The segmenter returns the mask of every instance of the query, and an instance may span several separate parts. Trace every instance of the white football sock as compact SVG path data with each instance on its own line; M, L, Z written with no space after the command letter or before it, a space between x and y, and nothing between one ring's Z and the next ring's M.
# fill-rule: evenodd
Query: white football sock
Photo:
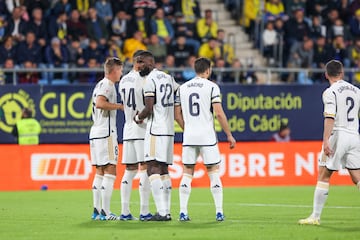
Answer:
M92 187L93 197L93 203L94 209L95 207L100 214L101 208L101 187L103 179L103 176L98 174L95 174L93 181Z
M132 189L132 185L133 179L135 176L137 172L137 170L125 170L123 177L121 181L121 187L120 185L121 194L121 204L122 208L121 210L121 214L126 215L130 214L130 201Z
M164 187L162 181L160 177L160 174L154 174L150 176L149 177L153 197L156 207L157 211L161 216L165 216L166 214L166 206L164 200Z
M115 175L107 174L105 174L103 179L101 188L102 202L102 210L104 210L106 215L108 215L111 213L110 208L112 192L113 192L113 188L116 177Z
M210 180L210 187L212 195L214 200L216 211L216 213L221 212L219 213L223 213L223 189L221 180L219 174L220 173L216 170L208 173Z
M357 188L359 189L360 192L360 180L357 184Z
M193 176L189 174L184 173L181 180L179 188L179 192L180 208L180 213L188 214L188 201L190 196L191 190L191 184Z
M314 192L313 209L312 217L316 218L320 218L323 208L328 197L329 183L325 182L318 181Z
M164 189L164 200L166 208L166 214L172 214L170 213L171 205L171 199L172 185L170 176L167 174L163 175L161 177L163 183Z
M143 170L139 172L140 177L139 182L139 187L140 205L140 214L145 215L147 215L149 212L150 214L149 205L149 201L151 190L151 188L149 178L146 170Z

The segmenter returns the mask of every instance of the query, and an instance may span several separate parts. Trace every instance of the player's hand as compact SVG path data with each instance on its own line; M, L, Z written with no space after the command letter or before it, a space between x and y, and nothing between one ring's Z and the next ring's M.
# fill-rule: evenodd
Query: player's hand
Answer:
M134 121L138 124L142 124L143 123L143 119L139 119L138 113L138 111L134 117Z
M333 156L334 152L331 148L329 142L330 141L324 141L323 145L323 149L326 156L330 157Z
M227 139L230 144L230 149L233 149L235 147L236 143L236 141L232 135L231 135L227 137Z

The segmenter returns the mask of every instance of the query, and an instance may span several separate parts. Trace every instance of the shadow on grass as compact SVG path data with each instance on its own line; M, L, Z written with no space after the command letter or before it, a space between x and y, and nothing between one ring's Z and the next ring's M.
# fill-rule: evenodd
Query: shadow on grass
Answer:
M131 231L139 231L139 229L152 229L160 227L163 228L177 228L181 229L183 228L188 230L193 229L195 230L211 228L225 226L227 227L235 223L227 222L218 222L214 221L204 222L193 222L195 221L187 222L181 222L177 220L173 220L168 222L154 222L148 221L144 222L140 221L90 221L83 222L78 224L79 227L92 229L97 228L102 229L107 228L111 229L112 228L118 228L122 230Z

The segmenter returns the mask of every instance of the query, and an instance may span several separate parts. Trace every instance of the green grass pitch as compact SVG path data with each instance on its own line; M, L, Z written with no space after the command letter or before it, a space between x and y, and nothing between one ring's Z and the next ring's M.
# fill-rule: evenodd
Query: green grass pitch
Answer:
M90 220L92 209L92 195L91 190L73 191L40 191L12 192L0 192L1 205L0 210L1 217L0 224L0 239L7 240L22 239L33 240L76 240L107 239L111 240L132 239L158 240L185 239L214 239L218 240L233 239L260 239L289 240L297 239L301 240L360 239L360 192L353 186L331 186L327 203L323 211L321 226L301 226L297 224L297 220L310 215L314 187L308 186L304 187L262 187L224 188L224 212L227 219L223 222L216 222L213 201L209 189L205 188L193 188L189 203L189 215L193 219L189 222L181 222L177 220L179 209L177 188L172 191L172 214L173 218L172 222L108 221L94 221ZM119 214L120 208L120 197L119 190L114 190L111 209L115 213ZM132 194L132 202L131 207L133 215L138 216L139 210L139 202L138 191L134 190ZM154 210L154 203L150 208Z

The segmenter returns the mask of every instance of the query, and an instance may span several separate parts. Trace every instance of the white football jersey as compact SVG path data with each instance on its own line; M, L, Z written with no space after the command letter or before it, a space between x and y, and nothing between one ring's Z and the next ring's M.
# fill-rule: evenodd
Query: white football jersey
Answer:
M184 122L183 146L211 146L217 144L217 138L214 126L214 122L212 108L212 103L221 103L220 92L219 86L205 78L196 77L181 85L178 91L177 90L176 104L181 106Z
M358 134L359 122L360 94L359 88L343 80L341 80L334 83L328 88L324 91L323 95L324 111L324 117L329 117L335 119L334 130L341 130L353 133Z
M97 83L93 91L92 98L92 103L93 107L92 110L92 114L93 124L90 130L90 134L89 136L90 140L92 139L105 138L111 135L109 133L117 134L116 121L116 116L117 110L110 110L112 111L100 109L95 107L96 105L96 98L99 96L103 96L111 103L117 103L117 95L115 86L113 82L106 78L105 78Z
M144 138L146 127L146 123L141 124L137 124L133 119L137 112L141 112L144 108L143 87L145 82L145 78L140 76L139 72L132 70L122 78L119 84L119 92L124 106L125 122L123 132L123 141L130 140L143 140Z
M174 93L179 85L174 81L173 77L164 72L160 71L154 68L146 78L146 82L143 90L145 97L155 97L155 102L153 108L153 114L149 118L147 124L147 128L151 135L164 136L174 136Z

